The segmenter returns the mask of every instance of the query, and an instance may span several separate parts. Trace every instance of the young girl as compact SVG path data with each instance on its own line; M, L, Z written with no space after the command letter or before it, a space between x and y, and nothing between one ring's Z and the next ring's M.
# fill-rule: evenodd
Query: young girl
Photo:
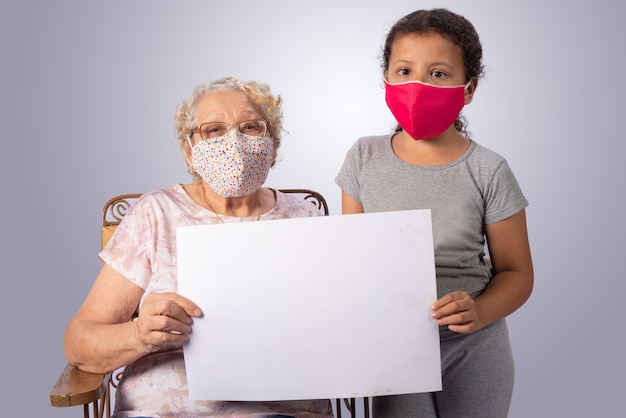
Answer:
M440 327L443 388L441 392L376 397L373 401L373 413L379 417L507 417L513 388L514 370L505 317L520 307L530 296L533 284L533 270L526 227L525 208L528 203L505 159L470 139L460 113L464 105L470 104L483 71L481 43L473 25L463 17L444 9L417 10L396 22L388 34L382 53L387 104L399 125L394 134L360 138L349 151L336 180L342 191L342 210L343 214L420 209L431 209L437 278L438 300L432 304L432 318ZM485 238L488 247L491 267L485 263Z

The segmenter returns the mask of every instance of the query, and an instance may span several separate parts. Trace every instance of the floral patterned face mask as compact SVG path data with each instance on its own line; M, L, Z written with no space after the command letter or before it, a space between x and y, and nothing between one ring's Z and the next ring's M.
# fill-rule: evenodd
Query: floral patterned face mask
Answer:
M266 179L274 157L273 139L268 136L252 136L238 133L237 129L233 128L223 136L202 140L195 145L192 150L192 167L215 193L223 197L239 197L248 195L260 189Z

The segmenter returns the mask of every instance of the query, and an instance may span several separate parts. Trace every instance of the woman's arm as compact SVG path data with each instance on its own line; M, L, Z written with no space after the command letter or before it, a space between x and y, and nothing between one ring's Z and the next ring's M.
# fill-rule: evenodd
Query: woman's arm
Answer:
M472 333L512 313L525 303L532 292L534 277L531 255L528 238L525 211L525 209L502 221L486 225L486 235L489 252L495 275L483 293L474 300L465 292L453 292L439 299L433 306L433 317L438 320L439 325L448 325L450 330L461 333Z
M89 372L108 372L128 364L140 357L151 352L179 347L189 339L188 335L191 331L192 316L197 316L201 314L199 307L187 299L174 293L152 294L145 299L136 321L131 321L143 294L144 290L127 279L105 263L91 290L83 304L67 326L64 339L64 350L69 363Z

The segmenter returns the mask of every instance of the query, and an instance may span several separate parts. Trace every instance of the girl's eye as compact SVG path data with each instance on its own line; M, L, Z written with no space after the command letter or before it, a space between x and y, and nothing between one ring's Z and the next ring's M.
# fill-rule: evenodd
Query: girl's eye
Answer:
M410 74L410 70L406 68L401 68L403 69L399 69L397 72L398 75L405 76Z
M436 78L441 78L446 76L447 75L443 72L438 70L433 70L430 75Z

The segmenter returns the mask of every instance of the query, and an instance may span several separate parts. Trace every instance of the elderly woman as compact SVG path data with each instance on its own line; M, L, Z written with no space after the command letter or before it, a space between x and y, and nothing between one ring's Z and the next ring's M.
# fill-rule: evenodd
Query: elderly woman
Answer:
M123 377L117 389L114 417L233 417L332 417L330 400L260 402L193 401L189 400L182 346L190 337L193 319L203 313L193 301L177 294L176 226L264 220L321 215L313 204L262 186L270 168L274 164L280 142L282 113L280 96L273 96L267 85L255 82L241 82L233 78L225 78L197 86L190 97L177 107L175 115L177 137L193 178L193 182L150 192L142 196L128 212L109 243L99 255L103 266L86 299L67 327L65 335L65 353L70 363L88 372L108 372L125 366Z

